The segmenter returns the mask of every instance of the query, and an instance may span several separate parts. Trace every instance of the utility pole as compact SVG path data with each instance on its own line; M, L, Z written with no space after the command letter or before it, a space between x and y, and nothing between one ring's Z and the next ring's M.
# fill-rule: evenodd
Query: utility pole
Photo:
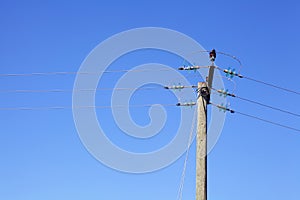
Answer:
M197 129L197 135L196 142L197 140L196 151L196 200L207 200L207 155L206 157L207 151L207 105L208 103L207 98L209 98L209 91L206 83L204 82L199 82L198 85L198 98L197 103L198 107L197 110L198 114Z
M212 63L209 69L209 74L207 78L206 82L198 82L198 96L197 103L198 107L197 109L198 119L197 123L196 152L196 200L207 200L207 106L210 101L210 91L212 87L212 84L214 72L214 63L216 56L215 50L210 51L210 59Z

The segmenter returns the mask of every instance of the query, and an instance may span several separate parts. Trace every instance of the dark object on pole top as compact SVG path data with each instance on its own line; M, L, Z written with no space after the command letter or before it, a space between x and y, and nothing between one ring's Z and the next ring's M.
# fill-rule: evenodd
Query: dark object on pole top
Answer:
M216 58L216 52L214 48L211 52L210 50L209 56L211 61L214 62Z

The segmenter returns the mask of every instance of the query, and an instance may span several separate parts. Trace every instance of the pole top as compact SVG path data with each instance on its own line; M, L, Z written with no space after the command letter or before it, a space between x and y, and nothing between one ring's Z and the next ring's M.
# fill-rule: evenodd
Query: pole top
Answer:
M213 62L214 62L216 58L216 53L215 49L211 49L213 50L211 52L210 50L209 57L212 63Z

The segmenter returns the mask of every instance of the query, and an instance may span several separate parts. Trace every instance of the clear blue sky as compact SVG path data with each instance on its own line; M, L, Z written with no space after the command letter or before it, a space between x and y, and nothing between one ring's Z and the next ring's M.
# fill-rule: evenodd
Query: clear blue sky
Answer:
M77 71L88 53L102 41L119 32L134 28L151 26L169 28L183 33L195 39L206 49L215 49L238 56L243 64L242 74L295 90L300 90L299 72L300 20L300 2L295 0L277 1L239 1L235 0L195 1L110 1L6 1L0 1L0 74L66 71ZM0 110L0 198L11 200L48 200L59 199L116 200L123 199L138 200L172 200L176 198L183 166L184 156L167 168L151 173L138 175L118 172L105 166L91 156L80 141L74 123L71 109L60 110L8 111ZM208 200L220 200L224 199L237 200L283 200L300 200L300 172L300 133L234 114L228 114L222 134L217 144L208 157ZM74 74L55 76L8 77L0 77L0 107L25 107L72 106L72 93L6 93L2 90L35 89L65 89L72 90L75 78ZM234 79L237 85L235 93L241 96L298 113L300 96L271 88L245 80ZM141 152L152 151L164 145L173 137L172 128L176 121L175 117L168 120L167 134L146 140L135 141L120 132L112 121L104 126L115 134L110 138L121 147L132 151ZM299 118L267 109L238 100L231 100L231 108L300 129ZM188 200L195 198L195 143L191 149L182 199ZM149 51L128 59L120 60L120 64L166 61L172 59L170 55ZM133 119L142 124L148 124L147 109L132 109ZM154 96L155 103L159 103L164 91L148 91L147 95ZM174 58L171 62L174 68L182 64L182 60ZM152 103L140 97L137 92L136 97L139 104ZM97 111L99 116L109 115L110 109ZM120 74L108 76L110 82L118 78ZM109 101L109 91L105 96L108 100L97 104L102 106ZM134 66L122 66L122 69L129 69ZM225 82L226 86L231 87L231 82ZM222 67L221 59L216 63Z

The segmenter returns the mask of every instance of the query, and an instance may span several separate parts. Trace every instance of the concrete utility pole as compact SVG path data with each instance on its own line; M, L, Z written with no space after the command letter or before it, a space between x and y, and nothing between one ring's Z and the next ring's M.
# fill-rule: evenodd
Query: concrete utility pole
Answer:
M197 129L197 137L196 142L197 140L196 153L196 200L207 200L207 106L210 101L210 91L212 87L213 78L214 72L214 62L216 57L215 50L210 53L210 57L212 64L209 69L209 74L207 78L206 82L198 82L198 96L197 103L198 107L197 110L198 114Z
M205 82L202 82L198 83L198 98L197 103L198 107L197 110L198 114L197 131L197 137L196 142L197 140L196 153L196 200L207 200L207 155L206 157L207 151L207 105L209 102L209 91L206 83Z

